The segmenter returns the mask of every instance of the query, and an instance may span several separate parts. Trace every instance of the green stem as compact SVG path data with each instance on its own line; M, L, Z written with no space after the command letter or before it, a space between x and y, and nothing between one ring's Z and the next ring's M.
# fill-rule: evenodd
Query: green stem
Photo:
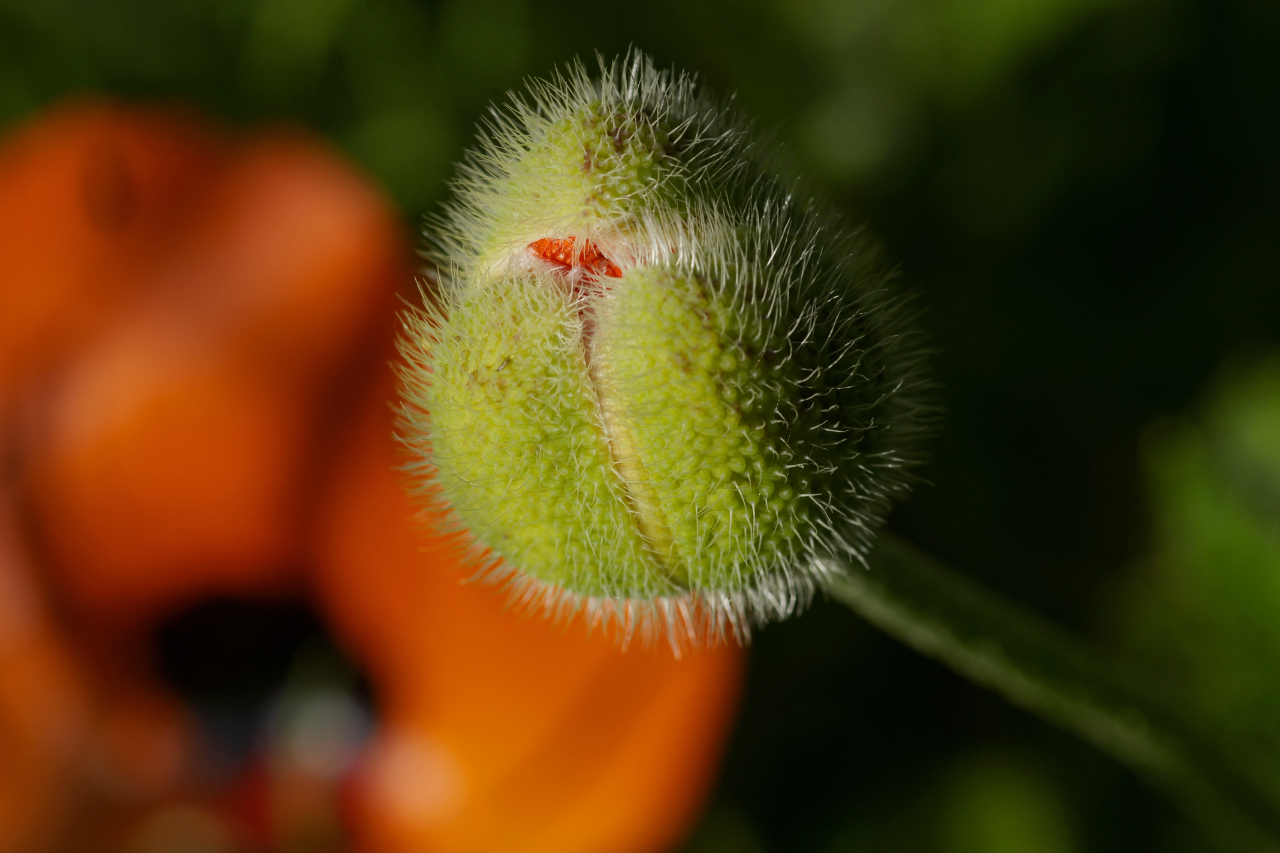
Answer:
M1268 775L1257 762L1212 735L1210 730L1136 678L1050 625L937 564L917 550L886 534L872 556L870 570L855 568L828 586L829 594L899 640L1048 721L1086 739L1162 789L1202 822L1208 834L1226 848L1244 851L1280 851L1280 806L1274 769Z

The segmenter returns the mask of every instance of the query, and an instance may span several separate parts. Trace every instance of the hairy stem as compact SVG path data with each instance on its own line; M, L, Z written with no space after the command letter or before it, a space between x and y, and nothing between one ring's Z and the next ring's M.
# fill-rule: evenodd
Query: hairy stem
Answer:
M1140 679L1050 625L976 585L891 536L882 534L868 570L854 567L828 586L829 594L899 640L1048 721L1082 737L1161 788L1201 822L1210 836L1226 849L1245 851L1280 851L1280 796L1274 764L1268 774L1260 761L1214 736L1212 731Z

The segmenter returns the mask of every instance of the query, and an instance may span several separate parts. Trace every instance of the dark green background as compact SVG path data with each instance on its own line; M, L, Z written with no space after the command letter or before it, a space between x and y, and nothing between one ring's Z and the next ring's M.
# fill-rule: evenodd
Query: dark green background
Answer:
M325 132L383 184L416 226L445 193L444 183L487 106L523 80L576 57L612 56L634 44L736 99L847 212L881 238L921 310L945 418L922 487L892 515L891 528L950 564L1101 644L1116 635L1117 591L1153 546L1149 504L1139 450L1145 427L1162 416L1193 410L1225 360L1267 351L1280 337L1280 3L1269 0L783 0L533 4L522 0L153 0L0 0L0 128L68 93L90 91L192 102L233 123L297 120ZM1194 829L1160 797L1114 763L886 639L837 606L820 603L807 616L759 633L744 709L714 803L690 851L993 851L1202 850Z

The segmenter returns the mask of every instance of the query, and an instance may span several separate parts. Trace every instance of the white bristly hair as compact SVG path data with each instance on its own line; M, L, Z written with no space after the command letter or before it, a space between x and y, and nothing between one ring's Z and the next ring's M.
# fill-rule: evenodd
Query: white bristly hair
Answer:
M728 637L744 643L756 625L789 616L805 607L830 577L862 568L892 500L908 492L920 442L932 423L922 353L905 299L890 292L891 275L866 237L841 225L801 182L786 176L778 154L724 103L703 95L690 75L657 70L643 53L632 51L590 75L580 62L510 98L507 108L493 110L452 186L456 197L432 224L430 255L439 271L439 291L428 295L427 308L406 314L401 437L414 456L410 468L431 511L459 530L469 530L459 513L479 509L507 523L520 524L507 507L468 505L466 496L445 495L434 451L444 437L429 414L443 360L457 357L442 342L450 313L471 293L502 276L547 276L526 248L538 237L577 238L575 261L588 243L622 268L659 268L678 278L697 281L725 310L716 321L725 335L749 334L766 352L771 373L766 388L780 402L769 418L780 434L772 452L805 489L786 512L798 531L781 550L763 551L750 539L709 571L717 583L677 583L665 575L634 578L568 554L563 585L521 572L519 554L501 554L470 532L469 557L481 577L508 585L514 603L561 619L582 615L589 624L616 632L622 643L664 637L675 651ZM659 166L605 186L597 207L558 203L567 175L538 165L540 146L586 113L617 118L627 127L624 142L647 139ZM571 309L589 314L612 295L590 277ZM586 141L583 173L594 164ZM583 346L569 333L564 346Z

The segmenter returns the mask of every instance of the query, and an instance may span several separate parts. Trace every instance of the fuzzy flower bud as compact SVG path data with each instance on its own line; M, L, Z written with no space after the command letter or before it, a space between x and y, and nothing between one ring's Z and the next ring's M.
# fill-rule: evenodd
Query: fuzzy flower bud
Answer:
M521 599L557 612L587 610L591 619L620 622L623 632L661 630L676 647L730 631L741 640L753 624L788 615L806 603L825 578L864 558L892 497L905 492L920 424L919 353L903 323L901 302L885 293L886 273L865 244L841 230L794 182L782 176L773 156L727 108L697 91L691 78L658 71L636 52L591 77L578 65L495 115L477 150L469 156L435 239L443 278L439 302L409 316L403 430L426 494L468 533L489 576L510 580Z

